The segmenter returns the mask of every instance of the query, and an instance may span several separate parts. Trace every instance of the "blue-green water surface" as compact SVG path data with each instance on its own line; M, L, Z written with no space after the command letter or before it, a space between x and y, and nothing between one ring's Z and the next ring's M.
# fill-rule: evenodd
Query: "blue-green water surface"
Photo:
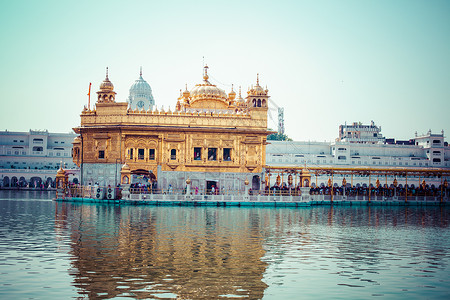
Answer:
M326 206L299 208L180 207L134 206L64 203L53 202L51 193L0 191L0 299L108 299L112 298L153 299L361 299L373 298L394 299L445 299L450 297L450 216L448 207L377 207L357 206L336 207Z

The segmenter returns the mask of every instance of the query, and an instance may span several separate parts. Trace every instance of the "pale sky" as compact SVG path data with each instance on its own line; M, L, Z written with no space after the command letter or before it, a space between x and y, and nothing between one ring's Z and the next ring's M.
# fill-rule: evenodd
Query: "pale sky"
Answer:
M202 80L203 57L209 67L210 81L229 93L233 83L236 91L242 86L243 97L259 72L261 85L268 87L272 100L285 110L286 135L298 141L330 141L338 137L338 125L356 121L381 125L384 136L400 139L413 138L416 131L420 134L429 131L450 135L450 1L379 0L375 1L146 1L2 1L0 5L0 93L1 101L0 130L25 131L32 129L47 129L52 132L68 132L80 123L80 114L87 101L88 86L91 81L94 95L105 76L105 69L109 66L109 77L117 91L116 101L125 101L130 87L139 76L139 67L143 67L143 77L151 85L156 105L174 108L180 89L191 89ZM276 129L275 122L269 122L270 127Z

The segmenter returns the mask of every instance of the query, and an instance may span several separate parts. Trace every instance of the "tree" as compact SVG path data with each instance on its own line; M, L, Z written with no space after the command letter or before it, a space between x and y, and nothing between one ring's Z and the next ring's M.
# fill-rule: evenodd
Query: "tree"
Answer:
M293 140L286 135L287 134L274 133L267 136L267 140L271 140L284 141L291 141Z

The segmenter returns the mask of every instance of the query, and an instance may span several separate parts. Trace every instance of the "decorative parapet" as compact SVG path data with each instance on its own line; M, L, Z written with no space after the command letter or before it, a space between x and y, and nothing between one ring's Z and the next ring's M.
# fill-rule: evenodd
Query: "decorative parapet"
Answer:
M249 112L227 110L219 109L215 110L201 109L191 109L184 111L165 111L164 109L158 110L133 110L131 109L114 111L113 114L106 114L99 112L97 107L97 110L83 110L82 115L82 125L101 125L118 124L116 123L137 125L172 126L217 127L242 127L246 128L251 127L262 129L267 129L267 119L253 119Z

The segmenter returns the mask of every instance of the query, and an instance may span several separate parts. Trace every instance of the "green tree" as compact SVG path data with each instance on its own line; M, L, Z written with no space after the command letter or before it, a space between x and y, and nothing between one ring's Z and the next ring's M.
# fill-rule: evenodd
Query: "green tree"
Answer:
M293 140L286 135L287 134L274 133L267 136L267 140L271 140L284 141L291 141Z

